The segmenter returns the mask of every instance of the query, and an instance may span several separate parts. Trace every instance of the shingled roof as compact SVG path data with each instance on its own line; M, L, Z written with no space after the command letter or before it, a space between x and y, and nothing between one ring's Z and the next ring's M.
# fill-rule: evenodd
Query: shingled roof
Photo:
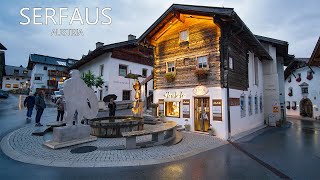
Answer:
M314 66L320 66L320 37L319 37L315 47L310 58L309 65Z
M9 76L22 77L31 77L31 71L29 70L27 70L27 68L20 66L21 67L17 66L6 65L5 68L5 76ZM15 71L15 70L19 72L17 74Z
M208 6L185 5L181 4L173 4L139 37L138 41L139 43L148 44L150 43L148 38L153 36L158 30L165 26L165 24L175 17L175 12L182 13L182 14L199 15L211 17L219 17L227 23L231 23L237 31L241 30L241 34L244 38L248 44L258 56L268 60L273 60L269 54L258 40L240 18L236 13L233 8L210 7Z
M30 54L29 59L28 66L27 68L31 70L32 69L32 65L37 63L42 64L52 65L56 66L69 67L77 61L77 60L67 58L69 59L67 59L61 58L49 56L36 54Z

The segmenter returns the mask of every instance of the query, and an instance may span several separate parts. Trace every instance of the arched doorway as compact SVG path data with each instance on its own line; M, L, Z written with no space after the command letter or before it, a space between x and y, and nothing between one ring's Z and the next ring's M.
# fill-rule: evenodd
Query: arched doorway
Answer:
M304 117L313 117L313 107L312 103L310 99L306 98L307 99L302 99L300 102L300 115Z

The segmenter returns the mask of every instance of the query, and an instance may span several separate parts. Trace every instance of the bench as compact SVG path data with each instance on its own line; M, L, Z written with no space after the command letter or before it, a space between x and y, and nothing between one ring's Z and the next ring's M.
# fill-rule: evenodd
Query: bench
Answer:
M176 130L177 122L167 121L167 123L160 124L151 126L145 126L145 129L140 131L122 132L122 137L126 138L126 143L125 145L126 149L134 149L142 147L141 144L147 144L145 143L141 143L137 144L136 139L137 136L152 135L152 141L147 143L150 147L150 144L155 145L160 145L166 143L175 138L176 132Z

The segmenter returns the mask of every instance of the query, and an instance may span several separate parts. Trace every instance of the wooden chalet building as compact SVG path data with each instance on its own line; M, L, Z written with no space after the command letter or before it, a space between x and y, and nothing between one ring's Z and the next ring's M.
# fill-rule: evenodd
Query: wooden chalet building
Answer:
M276 120L284 119L285 112L281 112L281 104L284 104L284 96L282 102L279 93L285 90L279 86L283 81L283 66L288 60L288 43L281 45L277 40L260 36L256 37L244 23L232 8L226 8L186 5L174 4L153 23L141 36L138 40L140 44L154 48L154 102L158 104L158 115L164 115L167 120L172 120L183 126L187 123L191 125L191 131L207 132L210 126L215 129L217 136L226 139L252 129L263 126L265 118ZM279 48L285 51L280 53Z

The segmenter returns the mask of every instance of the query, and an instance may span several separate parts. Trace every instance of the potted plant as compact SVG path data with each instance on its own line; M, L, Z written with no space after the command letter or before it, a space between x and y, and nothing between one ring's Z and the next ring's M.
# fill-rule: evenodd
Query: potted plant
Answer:
M209 73L209 69L205 69L199 68L194 71L195 76L199 79L206 79Z
M183 126L185 126L185 130L188 131L192 130L191 129L191 125L188 123L188 119L185 119L186 124Z
M214 136L216 135L216 131L214 127L212 126L211 125L208 129L208 131L209 135Z
M301 80L301 77L300 76L295 80L298 82L302 81Z
M292 92L290 92L289 91L288 96L292 96Z
M309 80L313 79L313 75L312 74L308 74L307 77L308 81Z
M169 82L169 83L174 81L176 76L176 74L172 72L169 72L165 74L166 81Z

